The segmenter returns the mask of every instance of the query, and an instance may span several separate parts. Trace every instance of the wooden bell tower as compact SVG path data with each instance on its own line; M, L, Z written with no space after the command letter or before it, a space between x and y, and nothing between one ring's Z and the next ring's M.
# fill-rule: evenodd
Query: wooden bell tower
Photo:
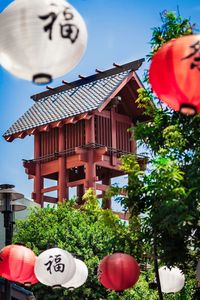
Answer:
M10 127L4 135L5 139L10 142L16 138L23 138L30 134L34 136L34 158L30 160L24 160L24 166L29 178L34 180L34 189L31 197L43 206L43 202L55 203L69 199L69 187L77 187L77 198L78 204L82 204L82 197L86 189L91 188L102 192L99 197L103 195L114 177L124 175L120 168L120 155L130 153L136 153L136 146L130 135L128 129L138 121L144 121L145 117L142 110L138 108L135 102L137 95L137 89L142 86L135 72L141 65L144 60L138 60L124 65L116 65L111 69L104 71L96 70L96 74L88 77L83 77L79 80L69 83L64 81L62 86L45 91L31 97L35 102L33 106L18 120ZM45 179L49 179L57 183L45 187ZM57 197L48 196L48 193L56 191ZM105 208L111 208L110 200L105 204Z

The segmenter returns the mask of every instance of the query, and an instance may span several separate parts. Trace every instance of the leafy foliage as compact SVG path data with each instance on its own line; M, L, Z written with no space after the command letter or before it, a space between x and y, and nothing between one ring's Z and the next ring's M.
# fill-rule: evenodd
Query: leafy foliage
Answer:
M24 243L27 247L32 248L37 255L48 248L57 246L66 250L74 254L78 258L85 262L89 270L89 276L86 282L83 286L72 291L65 289L60 289L52 290L51 288L38 283L31 288L37 300L60 300L69 299L78 300L82 299L87 300L133 300L131 299L139 300L144 299L153 300L157 300L157 292L149 288L149 283L154 280L154 275L151 269L148 271L142 268L140 277L138 282L134 287L123 292L118 292L107 290L98 282L97 275L97 268L100 261L103 257L117 251L129 253L135 257L139 261L144 258L141 255L143 246L141 243L139 249L137 230L132 226L127 226L115 215L109 210L103 210L99 208L98 202L92 190L88 190L85 196L86 202L84 206L80 209L75 208L73 201L61 204L56 208L34 208L29 217L25 220L17 221L13 242L17 242ZM175 298L166 296L166 300L170 299L181 300L190 300L189 293L190 289L186 287L181 293L177 293ZM193 287L193 283L189 281L191 287Z
M150 43L151 47L151 52L147 57L150 59L155 52L165 43L171 40L172 39L177 38L181 36L192 34L195 28L195 25L191 23L189 19L183 19L178 13L178 17L174 12L164 10L160 15L162 23L162 25L158 27L154 27L153 29L152 36Z
M157 102L149 86L147 89L139 90L139 96L137 100L139 106L145 109L150 118L149 122L137 124L134 129L134 135L139 142L146 145L153 160L153 168L150 173L144 178L143 183L145 187L145 193L149 195L143 200L149 213L148 224L151 224L159 234L160 251L162 252L162 257L166 263L171 264L180 262L182 266L190 265L191 260L195 264L197 259L196 255L199 251L200 230L199 225L200 213L199 209L200 189L200 138L200 114L193 117L185 116L168 108L158 100ZM194 27L188 19L183 19L171 12L165 12L161 14L162 26L154 28L151 41L152 50L148 57L151 60L153 53L164 43L171 39L184 35L190 34L194 31ZM146 81L148 85L148 73L146 73ZM152 109L152 101L157 104ZM157 202L153 206L152 202Z
M144 110L144 114L149 117L149 121L142 123L138 123L135 127L131 129L134 137L142 147L147 149L146 153L149 157L149 161L145 173L137 161L137 157L133 156L122 157L123 168L129 175L128 185L124 188L128 194L119 200L130 213L131 216L134 221L140 217L137 228L140 232L138 235L140 240L144 241L142 251L151 257L153 250L153 244L156 240L158 251L159 263L171 266L175 265L180 267L193 277L197 262L200 257L200 171L200 114L193 117L181 115L180 113L173 111L155 97L149 84L148 71L145 71L144 80L146 87L138 90L138 94L137 105ZM150 42L151 46L151 50L147 57L150 62L152 57L159 47L173 38L193 33L195 29L189 19L182 19L181 16L171 12L164 11L161 15L162 26L153 28L152 38ZM180 299L191 299L188 294L183 291ZM179 299L179 295L172 297L166 295L166 299Z
M81 287L72 292L64 289L53 291L48 287L41 284L37 284L32 288L37 300L57 299L61 300L66 299L94 299L119 299L119 295L106 289L98 282L97 275L97 268L100 261L104 256L117 252L124 252L132 255L139 259L135 253L138 253L135 233L130 231L129 227L116 216L112 211L99 208L98 202L93 190L89 189L85 195L86 203L79 209L75 208L73 200L64 204L60 204L54 208L35 208L27 219L18 221L15 229L14 242L18 242L23 243L34 251L37 255L48 248L57 246L58 247L67 250L86 263L89 270L89 277L86 283ZM130 299L129 292L126 292L126 296L120 295L121 299Z

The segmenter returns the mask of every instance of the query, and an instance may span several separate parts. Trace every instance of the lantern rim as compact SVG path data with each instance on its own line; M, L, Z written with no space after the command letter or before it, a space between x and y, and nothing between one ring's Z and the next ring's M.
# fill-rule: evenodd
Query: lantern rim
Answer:
M44 73L37 73L39 74L34 74L32 78L32 80L35 84L42 85L48 84L52 82L52 76L50 74Z
M188 116L195 116L193 115L197 114L197 110L195 106L191 104L187 104L189 103L185 104L182 104L180 107L180 113L181 113Z
M32 283L29 281L25 282L24 281L24 285L27 287L31 287Z
M58 284L52 286L51 285L52 289L57 289L62 288L62 286Z

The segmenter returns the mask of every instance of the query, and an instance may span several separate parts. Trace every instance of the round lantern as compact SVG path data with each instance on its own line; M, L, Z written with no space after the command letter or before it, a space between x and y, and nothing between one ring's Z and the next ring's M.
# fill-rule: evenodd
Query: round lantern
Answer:
M159 99L166 103L170 107L175 110L187 115L192 115L200 112L200 91L199 87L200 77L200 35L196 34L173 39L160 47L153 57L149 72L149 80L153 90Z
M131 256L127 254L119 253L115 253L111 255L104 257L102 261L100 262L99 267L98 273L99 275L99 280L103 286L109 289L120 291L127 289L131 287L138 281L140 273L140 269L138 264L136 260Z
M87 40L87 31L85 23L83 19L77 11L67 2L63 0L15 0L1 13L0 20L0 46L1 58L0 56L1 65L12 74L22 79L31 80L38 84L45 84L49 82L54 78L61 76L68 72L76 66L80 60L86 48Z
M36 276L34 272L33 274L29 279L29 281L24 282L24 285L28 287L29 287L34 284L38 283L38 278L37 280Z
M86 282L88 275L88 269L84 262L78 259L75 259L76 269L75 273L71 280L70 280L64 284L62 284L62 288L63 287L70 289L77 288L81 286Z
M185 281L185 277L184 275L179 268L175 267L171 268L171 269L165 266L164 266L160 268L159 269L159 275L160 279L161 289L163 293L172 293L179 292L184 286Z
M38 282L38 281L34 273L34 266L36 258L35 254L32 250L21 245L11 245L4 247L0 252L0 270L1 276L9 280L17 282L24 284L34 284Z
M35 274L38 280L42 283L46 285L51 286L54 288L61 287L61 285L65 283L71 279L74 275L76 270L76 266L75 261L73 257L70 253L59 248L52 248L43 252L36 258L35 267Z

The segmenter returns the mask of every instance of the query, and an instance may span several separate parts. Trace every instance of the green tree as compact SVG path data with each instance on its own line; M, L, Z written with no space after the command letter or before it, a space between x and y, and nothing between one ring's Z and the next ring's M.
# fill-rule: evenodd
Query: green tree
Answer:
M137 157L130 155L122 157L123 167L129 174L129 180L128 184L125 188L127 192L127 196L118 198L119 200L130 213L131 217L130 222L134 222L140 216L139 225L133 228L138 231L139 240L144 241L141 251L149 256L153 258L155 243L157 248L158 260L161 265L178 266L188 274L188 278L195 277L196 264L200 257L200 171L200 114L192 117L182 115L170 109L155 96L152 91L149 82L148 71L144 72L144 80L145 88L138 89L139 95L137 101L138 106L144 109L144 113L149 117L149 121L143 123L139 123L131 130L139 145L146 149L145 153L148 157L147 171L143 171L137 160ZM152 38L150 42L151 46L151 50L147 57L148 61L151 62L152 57L159 47L173 38L175 38L193 33L195 29L189 19L182 19L181 16L171 12L164 11L161 15L161 26L153 28ZM192 290L190 296L177 295L174 299L192 299Z
M200 182L200 114L193 117L185 116L177 112L173 111L160 102L153 94L148 83L148 72L145 76L147 88L139 91L139 96L137 100L139 106L148 107L146 111L150 118L149 122L137 125L134 130L134 134L136 138L141 144L145 144L150 151L153 162L153 168L150 174L144 177L144 181L147 197L145 202L149 211L150 221L160 235L158 240L164 261L169 264L179 263L186 267L191 264L191 260L195 264L198 258L200 242L199 214ZM151 41L151 45L152 49L148 57L151 62L152 55L159 49L159 46L173 38L193 33L194 27L188 19L183 19L174 13L165 11L161 14L162 26L154 28ZM151 104L152 100L155 105L154 108Z
M98 282L97 273L98 264L104 256L117 252L123 252L131 254L139 261L137 254L139 250L136 242L137 238L136 234L110 210L104 210L99 207L97 199L92 190L88 190L84 197L86 202L80 209L76 209L74 201L70 201L55 208L35 208L27 219L18 221L15 228L15 232L13 242L18 242L23 243L34 251L36 255L49 248L57 246L70 252L76 257L84 261L89 269L89 276L87 281L83 286L72 291L61 289L53 291L52 289L41 284L37 284L32 288L37 300L44 300L57 299L61 300L68 299L78 300L82 299L86 300L103 299L117 300L118 299L130 299L133 293L140 295L143 288L141 282L134 293L134 288L120 294L107 290ZM149 295L149 300L154 293L145 289L145 294ZM144 281L143 275L140 281ZM140 299L139 297L134 299Z

